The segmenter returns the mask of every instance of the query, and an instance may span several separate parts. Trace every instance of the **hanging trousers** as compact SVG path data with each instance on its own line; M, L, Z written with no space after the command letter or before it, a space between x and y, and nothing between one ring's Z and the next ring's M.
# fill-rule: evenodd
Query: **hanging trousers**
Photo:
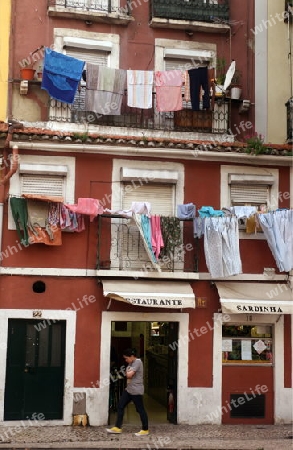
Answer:
M124 390L119 400L117 410L117 417L115 425L116 427L121 428L122 426L125 407L126 407L132 400L134 404L137 412L140 416L141 421L142 425L142 430L148 430L148 417L144 407L143 400L143 396L141 395L133 395L129 394L126 390Z
M28 237L29 239L27 226L28 220L27 201L23 198L10 197L10 203L12 215L16 225L16 229L19 237L21 241L25 246L29 244Z
M204 91L203 102L203 109L209 109L210 105L209 91L208 78L208 71L207 67L200 67L196 69L192 69L188 70L190 81L190 93L192 108L193 111L199 111L200 101L200 91L201 87Z

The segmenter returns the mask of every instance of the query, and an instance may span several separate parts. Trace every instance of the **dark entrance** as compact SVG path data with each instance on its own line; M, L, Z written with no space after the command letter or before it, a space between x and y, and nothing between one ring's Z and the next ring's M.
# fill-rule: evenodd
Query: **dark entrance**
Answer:
M8 321L8 342L4 408L4 420L36 419L38 414L41 420L63 419L64 374L65 350L66 321L44 321L13 319Z
M122 357L123 350L128 347L136 349L138 357L143 360L144 368L144 373L145 397L144 402L148 413L150 422L163 423L177 423L177 381L178 359L178 334L179 322L121 322L117 321L112 323L111 346L111 367L115 364L118 369L126 363ZM113 418L112 413L116 411L117 404L120 395L125 386L125 380L121 377L119 380L117 372L111 378L109 405L109 424Z

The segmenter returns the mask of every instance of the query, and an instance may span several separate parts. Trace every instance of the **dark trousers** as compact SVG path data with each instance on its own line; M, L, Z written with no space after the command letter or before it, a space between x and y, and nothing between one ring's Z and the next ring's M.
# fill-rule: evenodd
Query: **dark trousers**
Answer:
M137 412L140 416L141 421L142 425L142 430L148 430L148 417L146 412L144 408L143 400L143 396L141 395L133 395L129 394L126 390L124 390L119 400L117 410L117 417L115 425L116 427L120 428L122 427L124 412L125 407L132 401L134 404Z
M190 93L192 108L193 111L198 111L200 103L199 101L200 97L200 88L204 89L203 104L203 109L209 109L210 105L209 93L208 78L208 71L207 67L200 67L196 69L192 69L188 70L190 81Z

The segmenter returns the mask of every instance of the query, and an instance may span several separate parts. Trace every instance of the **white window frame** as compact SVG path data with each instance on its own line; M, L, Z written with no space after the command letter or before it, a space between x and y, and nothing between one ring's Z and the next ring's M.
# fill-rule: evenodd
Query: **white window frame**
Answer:
M55 156L27 155L21 155L19 159L19 166L17 172L10 178L10 184L9 195L19 197L22 195L21 188L21 178L20 167L27 173L45 176L53 174L58 175L64 179L64 190L65 196L64 201L67 203L74 204L75 180L75 157L59 156ZM16 228L14 220L12 216L11 209L9 203L8 216L8 230L15 230Z
M103 51L107 54L107 62L108 67L119 69L120 47L120 36L117 34L88 32L74 29L54 28L54 44L53 49L60 53L66 54L65 45L72 48ZM49 111L49 116L51 120L55 121L55 120L63 122L71 122L71 105L66 103L51 99Z
M165 57L174 58L180 58L187 59L203 61L209 61L211 67L216 67L217 52L217 48L216 44L211 43L199 42L193 42L177 40L156 38L155 41L155 71L160 71L165 70ZM187 68L186 66L186 71L196 66L191 64Z
M267 204L270 210L274 210L278 208L279 175L279 169L264 168L258 167L244 166L222 165L221 168L221 184L220 189L221 199L220 197L221 205L221 209L223 208L232 206L231 204L230 189L229 178L233 175L239 174L240 178L242 174L243 181L248 176L251 183L251 177L256 176L256 183L257 185L258 178L262 176L266 178L269 176L273 177L274 181L271 186L269 195L267 200ZM263 233L253 234L248 234L244 231L239 230L239 237L242 239L266 239Z
M197 63L202 64L208 63L210 68L216 68L217 54L217 44L201 42L194 42L157 38L155 41L155 71L165 71L165 63L166 59L182 59L182 70L188 70L197 67ZM174 112L166 113L161 117L159 112L155 112L155 116L154 121L161 122L164 120L173 120ZM220 128L219 120L214 120L212 125L214 130ZM221 108L225 114L228 107L227 105L223 104ZM228 124L224 123L223 128L227 129ZM189 59L189 63L185 62Z
M173 183L175 187L174 204L174 214L176 214L176 209L178 204L183 204L184 200L184 180L185 176L184 169L184 165L179 163L171 163L163 161L135 161L114 159L113 163L112 178L112 185L111 210L118 211L122 209L123 195L122 185L131 177L132 181L144 179L154 180L158 183L167 184ZM111 233L113 237L117 229L116 226L117 219L112 219L112 228ZM115 261L115 249L113 245L111 248L111 253L110 257L111 261ZM111 269L116 268L111 265Z
M60 28L54 28L54 50L61 53L64 53L64 46L69 45L73 47L92 49L103 50L107 52L111 51L111 54L109 62L109 66L113 68L119 68L120 48L120 38L118 34L103 33L87 32L74 29Z

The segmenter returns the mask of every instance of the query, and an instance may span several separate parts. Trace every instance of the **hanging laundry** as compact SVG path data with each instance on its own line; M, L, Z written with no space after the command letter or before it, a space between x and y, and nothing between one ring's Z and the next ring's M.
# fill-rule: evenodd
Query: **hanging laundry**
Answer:
M49 204L48 213L48 223L51 225L59 225L60 223L60 214L61 204L59 203L50 202Z
M205 226L204 231L204 250L207 267L212 277L217 278L225 277L235 275L242 273L242 265L240 257L239 244L239 232L237 217L234 216L230 217L206 217L204 222Z
M28 227L33 228L36 226L38 227L45 228L48 218L49 209L48 202L37 201L33 200L28 200L27 202L28 218Z
M29 238L27 226L28 219L27 202L24 198L10 197L10 205L12 214L16 227L17 233L21 242L25 246L29 245Z
M189 75L190 79L190 92L192 108L193 111L200 111L200 97L201 89L205 90L204 91L203 98L203 103L202 105L203 109L209 109L210 105L208 75L208 71L207 67L198 67L200 68L192 69L188 70Z
M97 215L102 214L103 214L104 210L98 199L88 198L79 198L77 204L69 205L71 204L64 204L69 210L80 214L89 215L90 217L90 221L92 222Z
M28 218L28 225L29 243L32 244L42 243L48 245L62 245L61 229L59 225L59 218L54 213L54 220L53 217L53 211L55 208L55 204L58 209L58 204L35 200L27 200ZM51 204L51 213L50 217L51 223L49 223L50 206Z
M131 208L127 210L111 210L106 208L103 213L115 214L120 215L126 217L132 217L132 213L139 214L144 214L150 217L151 208L151 204L148 202L132 202Z
M52 225L46 224L46 228L35 226L32 228L28 228L29 240L30 244L43 244L53 246L58 246L62 245L62 234L61 229L59 225Z
M47 90L51 97L62 102L65 102L70 104L74 102L74 98L80 81L82 76L82 72L85 64L85 62L77 59L54 51L48 48L45 48L45 53L43 73L41 88Z
M155 74L156 100L156 107L157 111L161 112L165 112L182 110L182 85L183 83L182 78L182 74L181 70L172 70L168 71L156 71Z
M131 107L135 107L143 109L147 109L152 107L152 99L153 77L153 71L127 70L127 105Z
M277 266L281 272L288 272L293 269L293 209L289 210L278 210L262 214L258 214L258 220L261 227L268 242L269 247L275 259Z
M256 214L257 210L257 207L255 206L235 206L231 208L233 209L232 210L238 219L244 218L248 218L252 215Z
M85 106L87 111L92 111L104 115L120 115L123 96L126 86L126 70L118 69L87 63L86 83Z
M198 216L193 219L193 230L194 238L200 238L204 235L205 219L206 218L202 217Z
M180 221L178 218L174 217L161 216L160 219L161 229L164 246L161 251L160 255L161 257L166 256L170 259L174 257L175 248L181 246L182 242L182 233L180 225Z
M139 231L144 246L147 254L152 265L158 272L161 272L161 268L157 261L152 249L150 238L150 233L148 230L148 226L146 222L146 220L150 221L148 217L140 214L137 214L133 213L133 218L136 225ZM144 217L143 221L142 217Z
M161 231L160 218L161 217L156 215L150 217L151 225L151 241L152 249L157 259L158 259L162 248L164 247L164 243Z
M202 217L221 217L225 215L223 211L221 210L214 210L214 208L210 206L202 206L202 208L198 210L199 216Z
M191 101L190 92L190 79L188 71L186 71L188 70L184 71L184 76L183 74L184 80L184 101L187 103Z
M196 209L195 205L192 203L187 203L189 204L177 205L177 217L180 219L192 219L195 217Z

